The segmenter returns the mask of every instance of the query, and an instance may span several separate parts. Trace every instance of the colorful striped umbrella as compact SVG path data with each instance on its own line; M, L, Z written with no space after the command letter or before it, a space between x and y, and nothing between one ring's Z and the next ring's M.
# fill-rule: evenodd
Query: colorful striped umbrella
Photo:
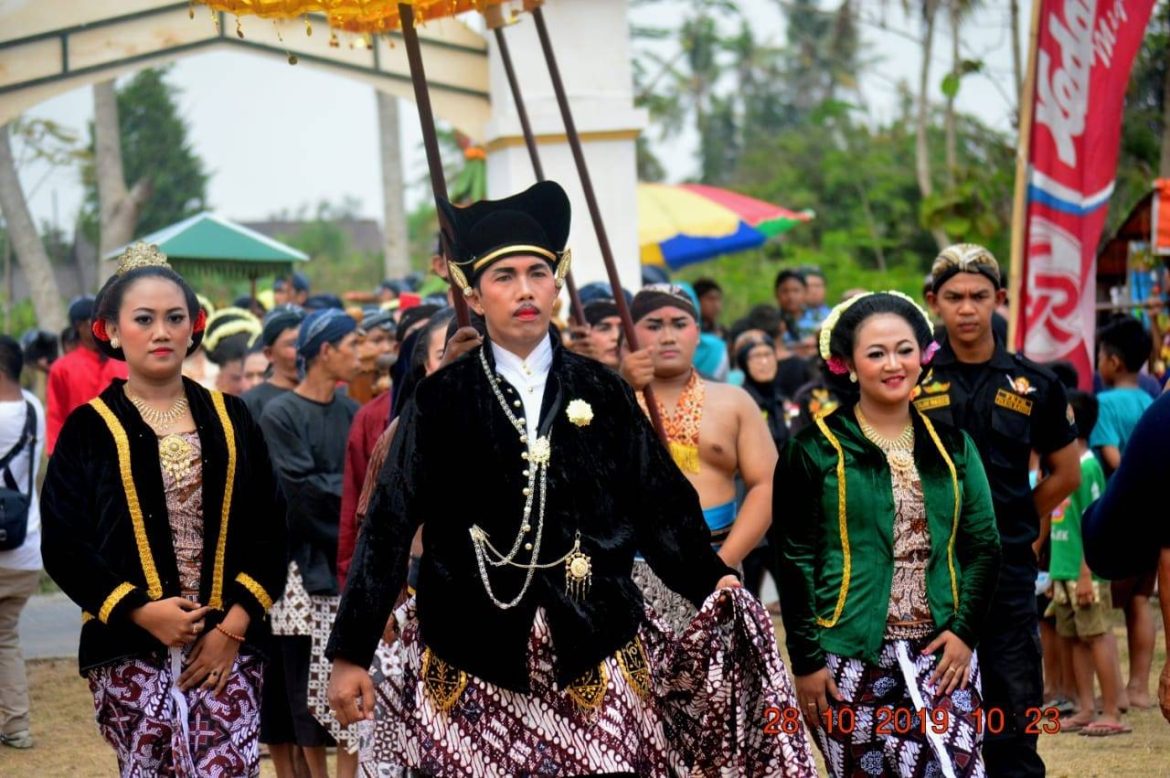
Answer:
M701 184L671 185L640 183L637 192L639 215L639 240L642 263L677 268L718 256L760 246L767 240L813 218L813 211L795 212L731 191Z

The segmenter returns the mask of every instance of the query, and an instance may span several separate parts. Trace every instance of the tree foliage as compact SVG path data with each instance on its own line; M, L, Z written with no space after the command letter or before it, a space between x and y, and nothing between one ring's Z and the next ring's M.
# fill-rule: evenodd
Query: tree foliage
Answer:
M767 45L767 33L733 10L718 17L706 2L694 1L676 29L637 36L644 54L636 68L640 97L661 137L672 137L686 127L697 133L697 165L687 175L793 209L813 209L817 217L757 251L741 253L685 270L683 278L713 275L723 282L729 317L772 299L771 282L780 266L820 265L828 274L830 300L849 288L898 288L917 295L938 247L932 231L952 240L986 244L1006 266L1009 259L1015 164L1016 135L994 130L975 117L950 108L965 78L984 71L985 63L952 53L953 63L931 81L925 133L932 192L925 197L916 175L917 98L906 85L892 117L879 122L867 113L858 80L869 56L859 29L861 4L854 0L776 0L787 19L782 46ZM1157 172L1160 148L1165 136L1165 80L1170 61L1170 0L1160 0L1133 72L1126 107L1112 225L1146 192ZM948 24L973 25L972 0L951 0L961 6ZM652 169L654 144L640 150L640 169ZM906 1L903 8L924 16L928 4ZM673 36L678 50L674 55L661 43ZM937 11L940 0L928 0Z
M1170 130L1165 126L1166 108L1166 86L1170 64L1170 0L1161 0L1151 17L1142 48L1134 62L1126 98L1116 185L1105 232L1106 236L1118 227L1138 200L1148 192L1154 179L1158 176L1160 153Z
M117 89L117 100L125 180L131 185L144 178L153 182L153 192L138 218L137 234L149 233L207 209L206 187L209 177L202 159L196 154L189 140L187 124L179 113L176 101L177 90L167 79L168 67L140 71ZM88 235L97 241L99 208L94 166L91 160L83 166L82 177L85 188L84 226ZM91 153L94 148L92 124L89 132Z

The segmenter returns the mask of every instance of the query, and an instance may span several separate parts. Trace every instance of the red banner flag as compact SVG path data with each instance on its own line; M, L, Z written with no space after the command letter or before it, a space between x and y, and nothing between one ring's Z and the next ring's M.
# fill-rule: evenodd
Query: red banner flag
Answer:
M1114 185L1124 100L1132 63L1139 49L1155 0L1039 0L1036 20L1025 119L1021 126L1021 141L1026 143L1026 194L1022 202L1023 220L1017 214L1013 258L1015 330L1014 347L1036 361L1068 360L1075 365L1086 389L1091 383L1094 361L1096 286L1096 253Z

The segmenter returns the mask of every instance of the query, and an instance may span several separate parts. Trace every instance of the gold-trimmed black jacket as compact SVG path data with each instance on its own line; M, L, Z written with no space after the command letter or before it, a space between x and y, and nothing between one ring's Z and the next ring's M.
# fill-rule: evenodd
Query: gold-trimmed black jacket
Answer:
M665 584L699 606L723 576L736 573L713 552L697 494L658 439L626 383L599 362L569 352L554 340L553 359L543 396L539 435L552 437L541 559L545 562L569 551L579 530L582 551L591 557L591 587L580 601L567 594L563 563L539 570L517 607L502 610L486 595L469 532L473 523L504 545L520 531L525 501L527 448L498 403L476 350L423 380L404 412L363 523L326 655L367 667L407 573L407 557L416 526L422 521L424 550L419 573L417 612L423 641L442 661L506 689L528 691L527 646L537 607L544 609L556 650L555 671L559 683L566 686L632 640L645 617L642 594L630 576L636 552L640 552ZM496 597L508 602L522 589L525 571L493 567L489 575ZM589 405L592 419L577 425L568 416L568 407L576 399ZM517 408L522 405L516 389L500 378L502 395ZM495 371L490 341L484 341L484 356Z
M127 618L130 612L152 600L167 599L181 593L162 480L157 437L125 396L123 380L115 380L97 399L75 410L66 420L49 464L41 495L42 551L46 572L84 612L78 662L82 671L121 659L162 649L162 644ZM186 395L202 446L203 552L199 603L213 607L204 627L211 630L234 604L240 604L252 616L246 640L259 649L267 636L265 613L283 590L286 568L286 532L263 436L240 399L207 390L184 377Z

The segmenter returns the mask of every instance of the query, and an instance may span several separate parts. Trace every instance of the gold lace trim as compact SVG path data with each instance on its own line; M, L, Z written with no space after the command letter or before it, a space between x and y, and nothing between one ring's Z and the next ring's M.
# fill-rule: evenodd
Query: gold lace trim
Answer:
M150 598L156 600L162 595L162 586L155 566L144 523L143 515L131 469L129 441L122 425L105 402L100 397L92 399L89 404L98 412L114 438L120 475L131 519L139 557L147 585L147 593Z
M236 472L237 453L234 429L227 412L222 393L212 390L211 395L214 406L222 426L227 446L227 465L221 516L221 522L215 555L212 585L208 606L217 610L223 610L222 594L228 526Z
M264 588L250 576L245 573L239 573L236 577L236 581L245 587L258 601L266 612L272 607L273 601Z
M103 624L108 623L109 616L120 601L136 587L128 582L123 582L116 587L104 601L99 611L98 618Z

